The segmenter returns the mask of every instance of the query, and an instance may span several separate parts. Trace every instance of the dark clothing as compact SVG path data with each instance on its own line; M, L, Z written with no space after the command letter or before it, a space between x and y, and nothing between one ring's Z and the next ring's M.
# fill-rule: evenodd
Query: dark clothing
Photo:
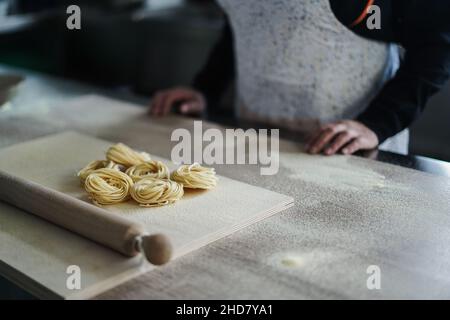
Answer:
M233 37L231 28L228 22L224 25L224 29L215 47L213 48L208 60L203 68L199 73L194 80L193 87L202 92L206 97L209 106L213 106L217 104L223 93L231 82L235 77L235 60L233 44Z
M350 29L356 33L370 39L399 44L405 49L405 53L400 68L394 77L385 86L369 106L356 120L360 121L375 132L379 139L380 143L411 125L423 110L429 98L443 87L450 75L450 0L376 0L374 4L381 8L381 29L368 30L366 21L370 15L361 23ZM205 93L210 105L214 105L226 87L235 76L232 32L227 24L220 40L213 50L209 60L194 81L194 87ZM366 2L361 0L330 0L331 7L338 20L348 27L360 14L365 6Z

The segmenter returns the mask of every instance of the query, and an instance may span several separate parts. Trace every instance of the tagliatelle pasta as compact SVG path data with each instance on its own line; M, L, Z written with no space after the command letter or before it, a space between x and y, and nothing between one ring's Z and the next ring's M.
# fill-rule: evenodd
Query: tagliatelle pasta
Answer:
M96 170L89 174L85 180L84 186L86 191L93 202L98 205L108 205L123 202L129 199L130 195L130 190L134 183L130 177L124 173L118 170L106 168Z
M138 152L132 149L126 145L122 143L117 143L119 144L114 145L107 150L106 154L106 158L118 164L125 166L126 168L146 162L151 160L150 154L143 152Z
M214 168L209 168L203 167L197 163L190 165L182 165L175 171L171 175L171 179L182 184L185 188L198 189L209 189L214 188L217 184L217 178Z
M143 178L134 184L130 191L131 197L141 206L152 207L168 205L173 203L180 199L184 194L183 186L175 181L152 178Z
M151 177L149 178L168 179L170 174L167 166L160 161L151 160L131 167L126 170L126 174L128 175L136 182L144 178Z
M143 152L138 152L123 144L119 143L110 147L106 153L107 160L97 160L91 162L78 172L78 176L83 184L85 189L93 203L97 205L111 205L126 201L132 198L141 206L148 207L155 207L171 204L182 198L184 194L184 188L195 189L210 189L215 187L218 180L214 169L203 167L197 163L190 165L183 165L171 174L168 167L162 161L151 160L150 154Z
M95 160L86 165L86 166L77 173L77 175L80 179L83 184L85 180L93 171L100 169L105 168L106 168L118 170L120 171L120 166L112 161L106 160Z

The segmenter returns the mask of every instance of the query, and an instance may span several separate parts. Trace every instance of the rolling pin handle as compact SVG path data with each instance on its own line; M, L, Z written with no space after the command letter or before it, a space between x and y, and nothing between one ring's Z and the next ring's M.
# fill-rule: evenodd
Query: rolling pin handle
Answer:
M172 254L172 246L169 239L165 235L161 234L155 234L153 235L144 235L138 238L138 248L140 252L144 255L148 262L154 265L163 265L170 261Z

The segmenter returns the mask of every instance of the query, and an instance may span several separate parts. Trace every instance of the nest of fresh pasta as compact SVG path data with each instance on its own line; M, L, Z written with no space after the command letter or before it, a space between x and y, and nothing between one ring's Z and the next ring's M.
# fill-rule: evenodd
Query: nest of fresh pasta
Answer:
M122 143L118 143L107 150L105 160L96 160L91 162L78 172L78 177L93 203L99 206L117 204L132 199L141 206L150 207L164 206L175 203L183 197L185 189L211 189L216 186L218 180L214 169L205 167L196 163L189 165L182 165L172 172L163 162L152 159L148 153L136 151Z

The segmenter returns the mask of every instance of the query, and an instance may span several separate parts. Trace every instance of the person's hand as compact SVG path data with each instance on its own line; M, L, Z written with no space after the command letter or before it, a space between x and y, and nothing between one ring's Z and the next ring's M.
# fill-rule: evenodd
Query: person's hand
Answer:
M339 122L327 124L319 129L307 145L307 152L314 154L323 153L326 155L333 155L340 151L344 154L352 154L359 150L366 150L373 149L378 146L379 142L377 135L371 130L360 122L349 120L345 120Z
M150 108L150 114L154 116L162 116L166 115L173 109L175 105L179 105L179 110L182 114L191 115L200 114L206 107L206 101L203 95L199 92L189 88L180 87L156 92L152 100Z

